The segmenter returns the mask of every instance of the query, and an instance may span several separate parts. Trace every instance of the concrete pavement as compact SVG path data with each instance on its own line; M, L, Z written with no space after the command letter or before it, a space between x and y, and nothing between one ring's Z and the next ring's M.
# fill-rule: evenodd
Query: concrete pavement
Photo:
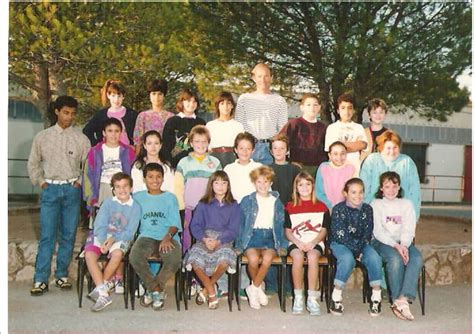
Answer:
M76 291L64 292L50 286L50 291L41 297L30 297L29 292L30 285L23 283L9 283L9 333L163 333L293 333L338 332L365 333L472 333L471 285L429 286L427 290L426 316L421 316L420 302L416 301L411 307L416 320L412 322L399 320L392 313L387 302L383 303L381 316L373 318L367 312L368 305L362 303L361 290L347 290L344 294L345 315L339 317L326 313L324 304L322 316L311 317L308 313L297 316L291 314L291 299L287 300L288 309L285 314L279 310L276 296L272 297L268 306L258 310L252 310L244 300L240 313L235 306L233 313L228 312L226 301L221 303L219 309L212 311L203 306L197 306L192 300L189 311L177 312L171 287L169 287L165 310L161 311L154 311L150 308L144 308L137 304L135 311L125 309L121 296L115 295L111 306L99 313L94 313L89 310L91 303L86 299L82 309L78 308Z

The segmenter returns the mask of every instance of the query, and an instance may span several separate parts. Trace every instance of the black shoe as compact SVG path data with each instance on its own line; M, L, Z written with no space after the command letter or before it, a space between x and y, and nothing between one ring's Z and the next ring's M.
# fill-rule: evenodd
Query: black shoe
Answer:
M337 301L337 302L331 299L330 301L329 308L331 313L335 315L342 315L344 310L344 305L343 307L342 301Z
M30 291L30 295L33 296L40 296L44 294L44 292L47 292L48 290L48 286L46 283L42 282L35 282L31 290Z
M381 311L381 302L379 301L374 301L370 300L369 303L369 314L372 316L376 316L380 315Z
M64 278L60 278L55 280L55 285L62 290L71 290L72 288L72 284L66 277Z

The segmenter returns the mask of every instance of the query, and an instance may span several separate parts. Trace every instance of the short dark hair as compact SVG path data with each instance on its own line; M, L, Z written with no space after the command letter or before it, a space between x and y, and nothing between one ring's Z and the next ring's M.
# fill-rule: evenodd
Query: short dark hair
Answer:
M375 98L368 101L367 110L370 117L370 112L380 107L381 109L385 111L385 113L388 113L388 108L386 103L383 99L379 98Z
M115 125L119 127L122 132L123 128L121 121L113 117L112 118L109 118L104 122L103 126L103 130L104 132L106 128L112 125Z
M353 106L354 104L354 100L352 95L348 93L343 93L345 94L340 95L337 100L337 108L339 108L340 104L343 102L347 102L352 104Z
M230 118L234 116L235 108L236 104L231 93L226 91L222 91L219 95L215 100L214 104L216 117L218 118L220 117L219 104L223 101L228 101L232 103L233 107L230 114Z
M365 192L365 186L362 180L362 179L355 177L353 178L352 178L347 181L346 182L343 189L344 192L348 192L349 189L351 185L356 184L361 185L363 189Z
M59 111L60 110L65 106L73 108L77 108L78 107L78 103L76 99L74 97L65 95L62 95L57 98L54 103L54 109Z
M331 153L333 147L338 146L344 147L344 148L347 152L347 149L346 145L342 142L340 141L336 141L334 142L329 146L328 153Z
M168 89L168 85L166 80L162 79L157 79L150 81L147 85L147 89L148 93L158 91L162 93L166 96Z
M130 175L127 174L122 172L117 172L119 173L116 173L112 176L110 185L114 190L114 186L115 182L117 182L121 180L126 179L131 187L133 187L133 180Z
M242 132L237 135L234 141L234 148L235 150L240 142L240 141L245 140L249 141L252 145L252 149L254 149L256 144L256 139L251 133L247 132Z
M145 179L149 171L156 171L160 172L164 177L164 170L162 166L158 163L148 163L143 170L143 176Z
M403 190L401 187L401 180L399 174L393 171L389 171L382 173L379 178L379 185L378 190L375 196L375 197L380 199L383 198L383 192L381 189L386 181L390 181L400 186L400 188L396 197L398 198L402 198L403 196Z

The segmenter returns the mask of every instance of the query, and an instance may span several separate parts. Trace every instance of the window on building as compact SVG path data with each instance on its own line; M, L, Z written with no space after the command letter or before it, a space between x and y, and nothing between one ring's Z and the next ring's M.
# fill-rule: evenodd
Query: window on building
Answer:
M16 100L9 100L8 111L8 118L11 119L25 120L29 120L33 122L44 122L41 114L36 106L30 102L26 101Z
M420 179L420 183L426 183L425 177L426 169L426 153L428 144L424 143L421 144L417 143L403 143L402 148L402 153L407 155L412 158L416 165Z

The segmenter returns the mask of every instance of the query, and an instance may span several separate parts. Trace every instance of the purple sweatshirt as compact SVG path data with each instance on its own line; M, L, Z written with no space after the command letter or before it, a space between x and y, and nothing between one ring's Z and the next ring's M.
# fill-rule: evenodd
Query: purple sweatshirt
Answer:
M190 226L191 232L195 239L202 240L205 234L205 230L212 230L218 232L221 244L232 242L238 235L240 224L240 208L237 202L230 203L232 204L220 203L217 199L213 199L209 204L201 202L199 202L194 211Z

